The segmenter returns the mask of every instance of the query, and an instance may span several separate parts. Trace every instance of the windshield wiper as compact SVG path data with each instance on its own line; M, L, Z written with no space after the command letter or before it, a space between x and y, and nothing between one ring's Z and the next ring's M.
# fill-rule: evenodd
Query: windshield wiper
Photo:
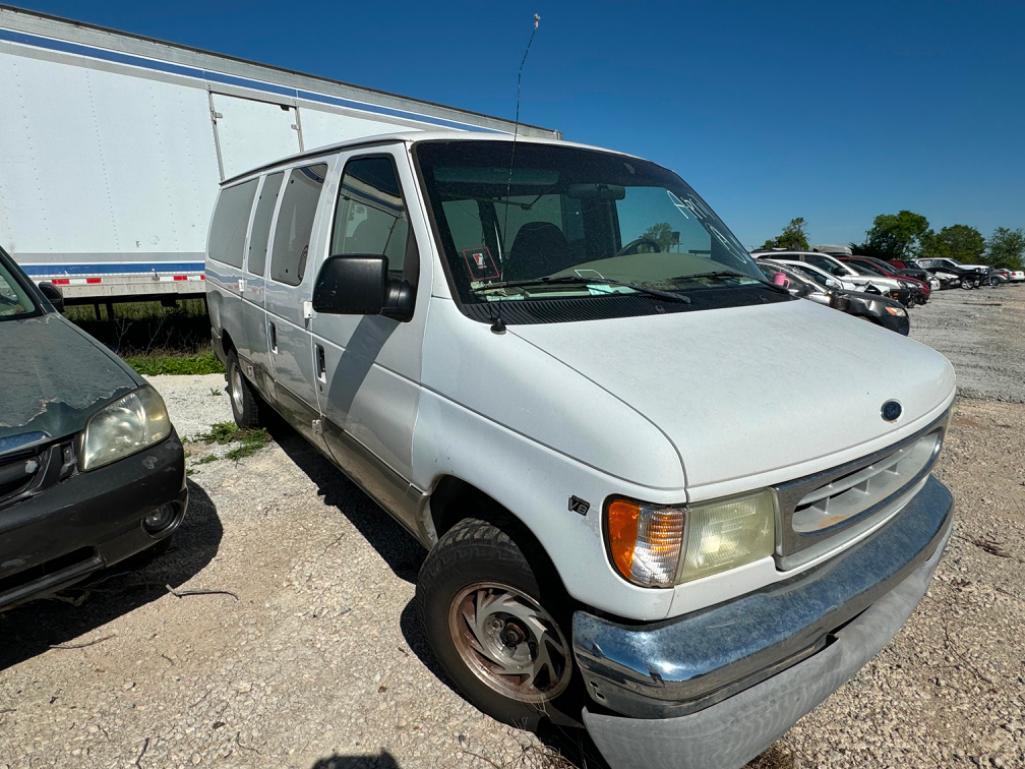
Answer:
M655 298L680 303L691 303L691 299L687 296L642 285L603 277L588 278L577 276L548 276L539 278L496 282L475 290L478 294L504 288L526 288L539 286L560 285L579 285L583 286L596 285L627 288L639 293Z

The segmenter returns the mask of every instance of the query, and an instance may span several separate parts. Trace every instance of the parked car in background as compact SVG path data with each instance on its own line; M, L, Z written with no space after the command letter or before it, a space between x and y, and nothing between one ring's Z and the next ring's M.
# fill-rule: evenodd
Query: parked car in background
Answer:
M993 280L997 281L997 284L1003 284L1011 282L1011 271L1005 268L995 268L991 270L991 281Z
M1025 282L1025 271L1021 270L1010 270L1010 280L1013 282Z
M910 284L901 279L888 278L876 273L864 272L844 263L837 257L817 252L773 250L751 252L754 259L770 258L782 261L796 261L808 263L854 286L859 290L871 293L879 293L898 300L906 307L913 306L914 302Z
M787 282L783 285L793 294L864 319L907 336L910 328L908 312L898 301L879 295L827 287L813 278L804 269L807 265L794 266L767 259L759 259L758 268L772 281L777 273L781 273Z
M914 261L917 266L935 273L945 273L957 276L958 285L963 289L979 288L983 283L988 283L990 276L990 267L983 265L964 265L947 258L919 258Z
M893 266L883 260L866 256L855 255L836 257L842 262L863 273L875 274L907 283L910 287L914 301L918 304L925 304L928 300L931 293L931 287L928 282L909 276L899 274Z
M885 263L900 276L906 276L914 278L927 283L930 287L930 291L936 291L940 290L944 287L940 278L923 269L910 266L903 262L898 260L893 260Z
M172 426L161 398L142 378L106 348L64 318L52 303L61 303L59 291L47 284L37 288L0 248L0 359L6 361L0 417L0 610L55 591L136 554L165 543L184 516L187 502L183 448Z
M927 269L921 266L914 260L893 260L888 262L896 268L911 271L914 276L921 278L923 274L928 276L939 284L938 288L942 290L960 287L963 273L946 271L942 269ZM970 281L967 288L973 287Z
M223 182L210 229L206 274L214 348L227 367L231 403L240 424L250 425L273 407L429 549L417 579L416 604L430 649L454 687L486 714L521 727L581 720L612 767L739 768L876 655L920 602L950 534L952 498L929 471L939 453L955 390L953 366L934 349L852 320L771 284L713 210L676 174L635 156L553 140L519 137L511 165L512 137L426 131L348 139L248 171ZM646 235L657 224L674 233L667 243Z
M772 262L785 265L832 290L854 291L858 290L858 286L851 281L835 276L816 266L806 262L794 261L783 259L774 259Z

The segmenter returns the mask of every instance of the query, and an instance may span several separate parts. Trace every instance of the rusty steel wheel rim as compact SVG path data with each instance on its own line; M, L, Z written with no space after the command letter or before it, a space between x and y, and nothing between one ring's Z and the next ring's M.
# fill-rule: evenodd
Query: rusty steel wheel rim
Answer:
M524 703L539 703L557 698L568 686L572 670L571 652L566 640L554 619L535 599L510 586L489 582L474 584L460 591L449 606L449 627L454 645L462 660L481 682L502 695Z

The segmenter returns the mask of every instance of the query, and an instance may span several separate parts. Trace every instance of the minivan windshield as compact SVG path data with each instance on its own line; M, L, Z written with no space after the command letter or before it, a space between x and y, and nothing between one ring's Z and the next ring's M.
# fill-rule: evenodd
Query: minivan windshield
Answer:
M415 145L416 157L442 245L451 281L463 302L478 303L506 300L539 300L626 295L660 303L699 292L733 292L754 287L771 290L749 254L702 199L676 175L652 163L627 156L587 149L525 142L475 141L426 141Z
M8 268L4 258L0 255L0 321L11 320L34 314L37 308L33 300L24 287L16 278L12 270Z

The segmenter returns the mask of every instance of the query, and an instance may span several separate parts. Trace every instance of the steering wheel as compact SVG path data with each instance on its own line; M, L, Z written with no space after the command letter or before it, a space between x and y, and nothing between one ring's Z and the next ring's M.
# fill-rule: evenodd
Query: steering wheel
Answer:
M658 242L651 238L646 236L641 236L628 243L618 251L616 255L631 255L641 253L638 249L642 245L647 245L651 246L651 252L657 252L661 251L661 246Z

